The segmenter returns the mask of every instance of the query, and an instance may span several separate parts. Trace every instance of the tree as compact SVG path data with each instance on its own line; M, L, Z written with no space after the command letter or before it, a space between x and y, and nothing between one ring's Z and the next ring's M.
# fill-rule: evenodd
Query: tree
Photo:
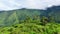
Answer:
M42 24L45 25L48 23L48 18L44 16L43 16L41 20Z
M29 23L31 23L32 19L30 16L26 16L26 20L25 18L24 22Z
M48 16L49 22L55 22L55 18L53 16L49 16L49 18Z
M40 16L39 15L35 15L33 18L33 23L41 23L40 20Z

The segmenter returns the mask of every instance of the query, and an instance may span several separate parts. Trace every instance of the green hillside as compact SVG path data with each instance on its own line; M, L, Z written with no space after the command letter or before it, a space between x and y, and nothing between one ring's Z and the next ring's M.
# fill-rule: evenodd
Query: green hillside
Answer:
M49 22L50 21L60 22L60 18L59 14L60 16L60 11L53 11L49 10L48 12L48 10L44 10L32 9L17 9L17 10L5 11L1 11L0 14L0 24L3 26L7 25L11 25L16 23L19 22L21 20L25 20L26 16L28 16L32 18L35 16L39 16L41 20L43 17L43 16L47 18L48 18ZM52 20L52 18L53 18L53 19ZM4 25L4 24L5 24L6 25ZM16 21L17 21L17 22L16 22Z
M32 9L18 9L16 10L4 11L0 11L0 34L60 34L60 17L59 14L60 16L60 11L56 11L48 9L46 10Z
M5 25L11 25L14 24L20 21L19 20L24 20L26 18L26 16L29 16L32 17L36 15L40 15L40 11L39 10L31 10L31 9L19 9L20 10L2 11L2 12L0 12L0 23L3 26L3 25L5 26ZM18 21L16 22L16 21ZM6 24L4 25L4 24Z

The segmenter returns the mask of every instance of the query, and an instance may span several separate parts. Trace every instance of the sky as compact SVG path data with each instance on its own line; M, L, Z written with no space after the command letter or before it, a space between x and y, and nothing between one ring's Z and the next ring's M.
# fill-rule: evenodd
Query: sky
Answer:
M47 7L56 6L60 5L60 0L0 0L0 10L8 10L19 9L23 8L36 9L46 9Z

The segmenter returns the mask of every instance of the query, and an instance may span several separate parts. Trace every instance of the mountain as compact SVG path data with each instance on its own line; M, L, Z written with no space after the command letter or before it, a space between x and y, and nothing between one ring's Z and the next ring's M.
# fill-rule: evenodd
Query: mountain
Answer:
M47 14L53 16L56 22L60 22L60 6L53 6L49 8L47 8L46 13L49 13Z
M34 9L24 9L26 8L14 10L6 11L0 11L0 26L10 25L15 24L20 22L18 21L25 19L27 15L28 16L33 17L38 15L39 16L41 17L44 16L48 18L50 17L50 16L54 18L55 22L60 22L60 6L52 6L54 7L47 8L47 10Z
M20 9L16 10L6 11L0 11L0 26L5 26L6 24L6 26L14 24L19 23L19 22L21 19L25 19L27 15L28 16L34 17L32 16L34 15L40 15L40 10L30 9Z

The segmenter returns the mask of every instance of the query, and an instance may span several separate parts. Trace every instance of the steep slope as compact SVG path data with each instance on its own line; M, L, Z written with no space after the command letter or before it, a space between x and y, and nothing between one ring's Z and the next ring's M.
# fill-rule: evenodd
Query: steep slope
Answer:
M39 10L29 9L20 9L16 10L6 11L1 11L0 14L0 26L4 26L7 25L5 26L14 24L19 23L19 22L21 19L25 19L27 15L28 16L33 17L35 15L40 15L40 11Z
M10 25L14 24L19 23L18 17L16 13L16 11L11 14L10 15L7 19L6 19L4 24L6 25Z
M8 21L10 16L11 18L11 15L15 12L12 12L8 11L10 12L5 11L7 12L4 11L0 12L0 26L4 26L5 24L10 25L6 23L10 23L8 22L10 21L7 22L7 19ZM12 18L11 20L13 20Z
M55 20L55 21L60 22L60 6L54 6L52 7L46 9L48 10L46 10L48 14L48 16L53 16Z
M1 26L5 24L6 25L11 25L17 23L19 23L19 21L26 18L26 16L31 16L29 17L37 16L37 15L41 17L43 16L47 17L51 17L50 16L54 18L55 22L60 22L60 6L54 6L52 7L46 9L48 10L44 10L34 9L20 9L7 11L0 11L0 24Z

